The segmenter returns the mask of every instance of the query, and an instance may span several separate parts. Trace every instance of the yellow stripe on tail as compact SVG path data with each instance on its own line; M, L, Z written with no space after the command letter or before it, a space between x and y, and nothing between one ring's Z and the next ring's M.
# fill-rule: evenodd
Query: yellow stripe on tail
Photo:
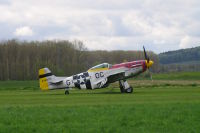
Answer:
M39 70L39 79L40 89L43 90L48 90L49 88L48 87L48 83L47 79L44 75L47 73L46 68L43 68ZM47 69L48 69L48 68L47 67Z

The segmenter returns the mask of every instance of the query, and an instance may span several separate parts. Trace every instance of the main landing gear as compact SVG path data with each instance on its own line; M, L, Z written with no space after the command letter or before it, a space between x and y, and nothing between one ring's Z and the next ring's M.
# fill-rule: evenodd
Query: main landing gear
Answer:
M126 80L119 80L119 84L121 93L132 93L133 91L133 87L130 86Z
M65 90L65 95L69 95L69 91L67 90Z

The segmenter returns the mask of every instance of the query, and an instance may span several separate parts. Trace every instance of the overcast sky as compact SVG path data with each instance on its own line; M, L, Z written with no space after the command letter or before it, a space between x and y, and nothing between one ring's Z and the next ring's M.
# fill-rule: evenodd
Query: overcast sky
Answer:
M184 48L200 46L200 0L166 0L168 1L160 0L0 0L0 40L14 39L27 40L49 40L53 39L68 40L73 40L77 39L82 41L89 49L124 50L141 50L143 45L145 45L147 50L151 50L157 53Z

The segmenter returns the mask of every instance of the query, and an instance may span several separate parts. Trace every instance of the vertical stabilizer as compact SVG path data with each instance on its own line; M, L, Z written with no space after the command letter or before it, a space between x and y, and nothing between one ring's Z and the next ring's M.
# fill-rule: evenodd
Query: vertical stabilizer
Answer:
M49 80L51 80L53 76L51 72L48 68L43 68L39 70L39 79L40 89L43 90L49 90Z

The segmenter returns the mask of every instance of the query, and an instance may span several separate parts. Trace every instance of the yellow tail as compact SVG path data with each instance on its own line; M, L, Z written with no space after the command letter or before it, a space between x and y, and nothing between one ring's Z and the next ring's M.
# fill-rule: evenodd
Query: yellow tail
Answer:
M39 70L39 79L40 89L43 90L49 90L49 88L48 77L52 76L52 75L51 71L47 68L43 68Z

